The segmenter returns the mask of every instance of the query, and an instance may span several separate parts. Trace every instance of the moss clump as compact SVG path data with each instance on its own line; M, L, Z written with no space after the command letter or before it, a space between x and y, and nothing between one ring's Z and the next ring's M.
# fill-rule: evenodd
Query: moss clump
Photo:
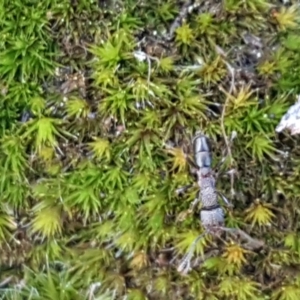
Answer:
M13 1L1 0L0 5L0 93L0 161L1 174L0 187L0 283L2 299L121 299L126 296L130 299L298 299L300 293L299 202L300 151L298 141L284 134L276 135L274 128L300 90L299 7L291 1L288 5L262 0L197 1L189 3L170 1L67 1L41 0L33 5L32 1ZM191 155L190 138L198 129L211 138L215 168L218 172L218 189L230 197L235 209L227 211L226 224L230 227L240 226L253 237L264 240L266 246L259 252L248 252L235 241L227 239L220 243L209 237L198 244L194 254L197 267L185 278L175 270L179 260L202 230L198 214L192 215L188 209L197 192L196 185L178 196L178 188L195 183L186 158ZM232 181L227 174L230 170L235 174Z

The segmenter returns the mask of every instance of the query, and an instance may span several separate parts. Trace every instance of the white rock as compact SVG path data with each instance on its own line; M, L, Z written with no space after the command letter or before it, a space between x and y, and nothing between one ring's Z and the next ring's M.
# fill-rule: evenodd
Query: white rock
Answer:
M275 130L276 132L280 132L286 129L290 130L291 134L291 135L300 134L300 95L298 95L298 98L296 103L289 108L287 112L282 118Z

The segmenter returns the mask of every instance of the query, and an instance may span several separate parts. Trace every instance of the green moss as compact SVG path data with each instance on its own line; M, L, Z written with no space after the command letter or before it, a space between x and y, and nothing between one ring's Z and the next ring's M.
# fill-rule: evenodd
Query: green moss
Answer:
M210 2L195 1L196 7L175 30L172 39L166 38L173 22L183 8L175 1L58 1L50 0L13 2L2 0L0 4L0 171L0 277L1 299L93 299L191 299L298 299L300 287L299 265L300 261L299 234L299 139L275 132L275 126L300 91L299 7L261 0ZM264 241L266 246L257 253L246 251L229 238L218 242L210 236L197 243L194 255L199 263L185 278L176 271L179 260L186 252L193 240L202 232L198 212L194 214L188 209L198 193L188 162L192 158L191 137L199 129L211 139L214 166L218 172L217 189L230 197L235 209L227 210L226 224L230 227L240 227L254 237ZM194 185L181 195L177 193L178 189L189 184ZM227 171L236 171L232 183ZM229 141L229 154L224 133Z

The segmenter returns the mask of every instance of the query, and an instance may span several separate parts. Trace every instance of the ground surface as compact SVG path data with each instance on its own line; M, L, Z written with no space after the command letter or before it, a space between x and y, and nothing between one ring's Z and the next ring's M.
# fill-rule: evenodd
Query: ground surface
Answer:
M4 299L126 299L219 299L267 299L292 300L300 298L300 247L299 226L300 159L299 138L275 131L276 125L300 92L300 8L295 1L234 0L214 1L92 1L42 0L38 1L0 0L0 148L1 169L0 184L0 295ZM208 237L197 244L193 258L193 269L185 277L177 271L178 263L196 237L203 231L199 219L199 206L190 214L189 209L198 189L186 156L192 159L191 138L199 129L210 138L218 190L227 196L235 208L226 208L226 226L233 228L239 227L253 237L264 242L264 247L255 251L246 250L235 240L225 236L223 240ZM176 189L194 183L190 189L178 196Z

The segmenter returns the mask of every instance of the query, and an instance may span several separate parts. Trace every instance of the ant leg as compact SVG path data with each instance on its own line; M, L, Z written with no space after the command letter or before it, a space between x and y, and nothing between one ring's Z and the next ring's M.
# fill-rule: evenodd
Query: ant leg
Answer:
M180 273L187 274L191 268L191 261L193 254L194 251L197 244L207 233L205 232L196 238L191 245L187 253L182 259L177 269Z
M218 195L221 196L222 199L227 206L232 208L233 206L234 205L230 203L228 199L224 196L224 194L219 191L217 191Z
M189 185L184 186L180 188L176 189L176 191L175 191L177 195L179 195L184 194L187 190L193 186L193 184L189 184Z
M242 240L246 241L246 244L242 244L241 246L243 246L247 249L249 250L253 250L258 249L263 247L265 243L263 241L252 238L252 237L242 230L238 228L234 228L220 227L220 229L226 232L227 232L236 239L237 239L238 235Z

